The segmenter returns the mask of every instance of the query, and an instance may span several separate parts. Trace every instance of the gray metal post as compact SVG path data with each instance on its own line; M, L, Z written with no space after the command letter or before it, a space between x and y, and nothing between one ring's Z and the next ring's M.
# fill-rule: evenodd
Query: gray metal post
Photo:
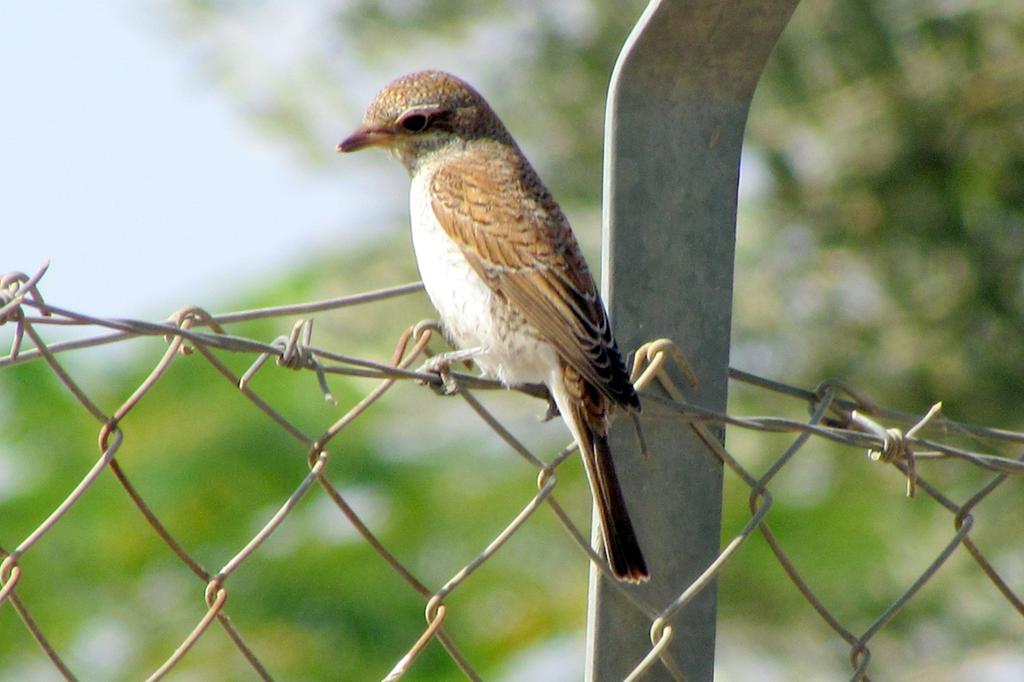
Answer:
M749 104L767 58L798 0L653 0L623 47L613 74L607 109L604 194L605 229L603 287L619 344L625 351L660 336L678 341L702 381L693 401L718 411L726 408L737 192L741 146ZM720 535L721 467L712 462L687 425L676 418L642 419L651 457L642 459L629 419L619 419L612 428L612 447L627 500L653 580L636 590L648 602L663 607L679 594L718 556ZM613 588L599 572L592 569L587 646L587 680L622 680L650 649L650 621ZM716 603L714 589L707 589L672 621L675 635L669 648L690 682L710 681L713 677ZM666 668L657 663L643 679L671 679Z

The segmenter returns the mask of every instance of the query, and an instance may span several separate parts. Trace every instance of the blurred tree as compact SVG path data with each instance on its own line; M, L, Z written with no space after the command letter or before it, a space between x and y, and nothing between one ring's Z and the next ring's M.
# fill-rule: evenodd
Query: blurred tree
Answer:
M781 242L768 273L757 276L761 283L778 282L778 320L800 320L799 331L789 335L796 371L806 379L837 374L885 395L888 402L916 406L941 397L950 413L976 420L1020 426L1023 421L1005 422L1024 402L1020 380L1024 367L1024 211L1024 12L1000 3L877 2L854 0L834 3L808 2L797 12L766 73L750 125L750 139L769 170L768 187L759 202L766 241Z

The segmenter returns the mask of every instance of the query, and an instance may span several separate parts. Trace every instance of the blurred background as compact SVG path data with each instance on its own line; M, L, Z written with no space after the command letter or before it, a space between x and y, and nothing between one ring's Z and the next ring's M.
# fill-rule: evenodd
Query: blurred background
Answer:
M395 75L422 68L446 68L472 81L495 106L569 215L592 261L598 263L603 102L615 55L645 4L637 0L373 2L366 0L169 0L147 3L18 3L5 8L0 26L0 177L1 271L33 271L52 258L41 292L55 305L98 315L160 319L190 302L218 311L326 298L417 279L407 225L407 178L383 153L338 158L333 145L355 126L376 90ZM951 417L1019 431L1024 425L1024 16L1012 3L946 0L803 0L775 51L752 106L741 177L732 365L809 388L826 377L839 377L887 407L920 413L938 399ZM485 546L532 495L534 472L467 415L460 401L424 400L418 386L403 386L347 432L331 478L393 551L429 585L439 585ZM422 600L390 573L323 495L314 492L232 580L228 612L273 675L288 680L379 679L423 629ZM202 615L201 586L153 534L112 478L106 475L26 558L18 593L81 679L139 680L160 664ZM305 455L201 362L182 359L129 418L120 461L165 524L211 570L239 550L302 479ZM906 499L897 471L818 443L775 479L771 526L817 592L849 628L860 632L919 575L952 534L952 517L925 498ZM587 566L551 514L543 510L455 596L448 627L485 680L581 679ZM875 640L872 667L882 680L1015 680L1024 678L1021 619L961 551ZM12 548L45 518L95 461L95 424L40 363L0 370L0 546ZM847 649L792 587L762 541L752 540L720 581L718 677L723 680L845 680ZM316 345L385 360L402 328L431 314L423 296L318 317ZM125 398L162 353L162 340L69 354L73 374L110 409ZM979 507L974 538L1018 592L1024 583L1020 482L1012 481ZM309 430L323 429L370 388L366 382L331 379L340 407L324 405L312 377L267 369L255 386ZM51 680L57 676L10 607L0 607L0 680ZM178 666L172 680L254 678L223 632L214 627ZM568 439L559 423L535 425L542 407L516 395L487 398L538 451L552 453ZM940 462L923 472L960 502L987 478L972 468ZM563 467L558 493L581 526L588 527L589 498L578 461ZM729 445L752 468L777 456L785 440L730 430ZM732 413L803 416L802 408L737 387L729 400ZM435 643L415 665L409 680L456 680L458 671ZM735 535L747 518L746 487L727 477L723 539ZM291 327L283 320L243 326L239 333L268 341ZM225 357L238 370L248 359Z

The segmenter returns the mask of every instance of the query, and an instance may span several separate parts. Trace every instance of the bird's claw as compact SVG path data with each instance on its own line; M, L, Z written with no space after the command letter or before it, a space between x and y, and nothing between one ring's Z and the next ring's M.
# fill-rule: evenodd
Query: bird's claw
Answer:
M561 414L559 409L553 398L550 395L547 399L547 405L545 413L539 417L541 422L547 422L560 416Z
M417 380L418 383L428 385L437 395L448 396L455 395L459 389L457 381L452 375L450 371L451 360L443 355L438 355L430 358L417 370L421 373L434 374L440 378L441 384L426 380Z
M421 383L430 383L433 390L442 395L454 395L460 390L457 381L450 371L451 363L462 362L468 367L472 367L472 358L483 350L478 347L465 349L461 349L432 356L422 365L419 371L438 375L442 381L440 385L425 381Z

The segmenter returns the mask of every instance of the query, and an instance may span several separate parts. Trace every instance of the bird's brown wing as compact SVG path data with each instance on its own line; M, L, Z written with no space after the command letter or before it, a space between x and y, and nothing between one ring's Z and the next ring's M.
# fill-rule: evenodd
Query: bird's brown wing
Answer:
M432 209L445 233L458 244L474 269L494 291L504 298L559 352L561 358L614 403L629 409L639 409L639 402L615 343L606 312L596 286L564 214L528 164L515 149L502 148L503 163L485 163L475 156L449 161L431 178Z

